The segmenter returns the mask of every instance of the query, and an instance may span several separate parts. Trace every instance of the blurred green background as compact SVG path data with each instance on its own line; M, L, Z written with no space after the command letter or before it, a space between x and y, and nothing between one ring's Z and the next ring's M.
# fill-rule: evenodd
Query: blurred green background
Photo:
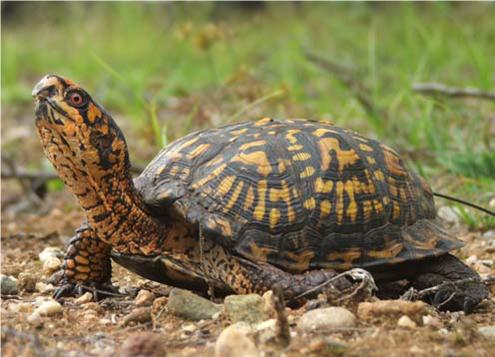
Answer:
M207 3L18 3L2 2L2 52L1 56L2 122L4 129L32 120L31 88L47 72L70 77L82 85L102 104L113 113L131 143L131 156L136 163L145 164L166 143L196 129L258 118L263 116L325 119L382 141L396 148L413 168L426 177L437 191L456 195L486 206L495 206L495 101L475 99L458 99L419 95L411 89L416 82L439 82L452 86L493 90L495 78L495 7L493 3ZM495 220L459 207L460 213L466 223L477 228L495 226ZM2 132L2 151L37 150L5 137ZM30 155L28 151L23 157L25 168L44 168L40 154ZM338 71L325 70L307 57L308 52L331 62ZM372 106L372 111L358 100L363 94Z

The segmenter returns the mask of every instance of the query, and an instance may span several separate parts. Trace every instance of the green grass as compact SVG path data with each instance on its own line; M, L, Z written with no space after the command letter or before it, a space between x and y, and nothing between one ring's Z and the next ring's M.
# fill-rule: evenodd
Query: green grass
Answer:
M495 104L485 101L435 98L421 96L411 91L412 82L435 81L455 86L473 86L493 91L495 74L495 5L488 3L403 3L399 4L331 3L292 4L268 3L266 9L257 12L219 11L214 3L42 3L25 5L12 17L2 20L2 106L22 106L31 102L30 93L33 84L46 73L57 73L73 78L87 88L108 108L131 118L135 126L152 132L152 140L157 147L200 126L250 119L257 113L275 116L324 118L381 140L397 148L416 169L430 180L436 190L457 195L485 205L495 196ZM355 70L376 106L386 110L387 116L367 114L348 89L333 76L323 71L304 57L305 49ZM195 98L189 111L174 119L161 117L161 112L168 110L170 97ZM207 123L194 121L213 102L218 110L214 121ZM495 220L483 220L483 226L495 226Z

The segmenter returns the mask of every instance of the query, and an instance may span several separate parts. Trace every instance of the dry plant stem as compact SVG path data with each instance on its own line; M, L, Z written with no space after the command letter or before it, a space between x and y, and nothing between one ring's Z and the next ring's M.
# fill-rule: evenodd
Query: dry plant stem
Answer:
M283 294L283 289L278 285L273 288L273 297L272 297L276 312L276 325L275 330L276 341L283 347L287 347L290 343L291 338L289 324L287 316L285 309L285 304Z
M418 93L425 95L439 95L448 97L459 98L476 98L490 100L495 100L495 92L483 91L477 88L468 87L462 88L451 87L441 83L429 82L425 83L413 83L412 90Z

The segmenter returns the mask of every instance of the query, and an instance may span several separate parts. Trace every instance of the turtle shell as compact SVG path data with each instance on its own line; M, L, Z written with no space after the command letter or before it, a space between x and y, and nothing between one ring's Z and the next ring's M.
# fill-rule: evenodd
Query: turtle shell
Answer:
M166 214L164 220L181 218L197 227L199 234L220 244L233 254L239 255L256 262L267 262L290 272L298 272L319 268L347 269L351 267L369 267L439 255L463 245L444 229L437 219L432 192L424 180L407 169L395 151L381 143L327 123L298 120L280 121L267 118L254 122L250 122L197 132L175 141L163 149L135 181L147 205Z

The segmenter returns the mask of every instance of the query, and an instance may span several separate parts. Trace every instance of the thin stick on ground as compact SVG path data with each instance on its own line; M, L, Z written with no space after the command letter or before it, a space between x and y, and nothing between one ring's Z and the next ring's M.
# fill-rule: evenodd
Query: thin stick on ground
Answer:
M273 294L272 298L276 313L276 321L275 334L277 342L283 347L287 347L290 343L291 338L289 324L286 312L285 311L285 303L283 295L283 289L278 285L273 288Z
M423 83L413 83L412 90L423 95L434 96L442 96L456 98L475 98L489 100L495 100L495 92L484 91L477 88L469 87L464 88L460 88L448 86L442 83L430 82Z

